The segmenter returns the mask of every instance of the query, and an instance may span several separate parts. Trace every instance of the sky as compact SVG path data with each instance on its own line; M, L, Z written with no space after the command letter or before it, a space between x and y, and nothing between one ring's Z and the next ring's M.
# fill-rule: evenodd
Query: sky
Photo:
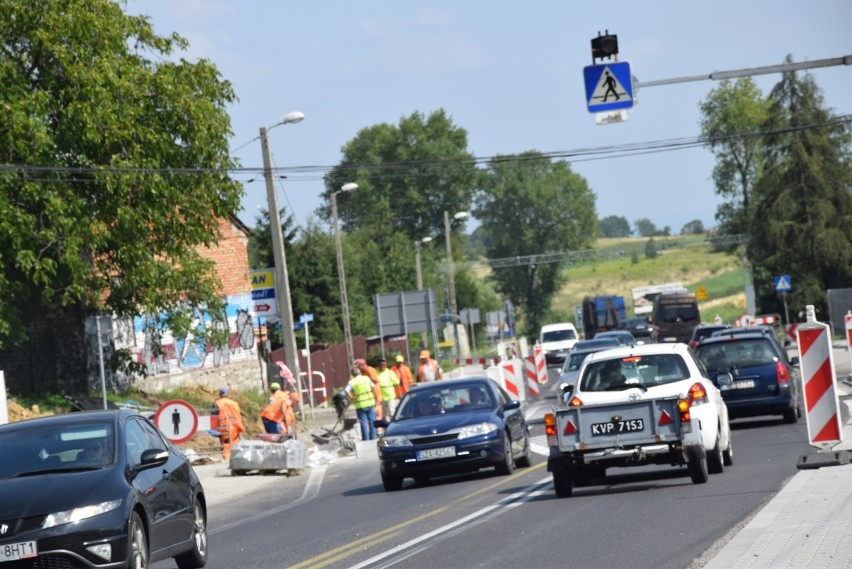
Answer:
M583 68L592 64L590 40L600 32L618 34L619 61L629 63L632 76L640 83L708 75L712 72L781 65L788 54L799 63L852 55L852 0L719 0L701 3L654 0L594 2L543 0L386 1L368 0L127 0L125 12L149 16L158 34L180 33L191 45L181 56L188 60L209 59L233 85L238 99L230 108L233 153L244 168L262 167L259 127L275 125L286 112L302 111L306 119L268 132L273 164L290 172L277 189L277 201L303 227L322 205L323 174L342 159L341 148L363 128L382 123L398 125L401 117L445 109L455 125L468 131L468 151L479 158L533 151L556 153L699 137L701 103L719 82L703 80L639 88L625 123L597 125L585 95ZM572 169L585 178L596 197L598 217L623 216L631 223L643 217L676 233L693 219L713 228L718 203L711 180L714 157L707 148L570 161ZM852 114L852 65L810 69L828 107L838 114ZM250 227L267 203L264 177L238 174L246 189L239 218ZM780 74L754 76L765 94L781 79Z

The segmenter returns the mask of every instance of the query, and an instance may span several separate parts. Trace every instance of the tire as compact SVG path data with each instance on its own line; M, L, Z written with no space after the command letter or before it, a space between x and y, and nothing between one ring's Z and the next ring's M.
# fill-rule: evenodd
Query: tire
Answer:
M515 461L514 460L512 450L511 440L507 432L503 432L503 459L501 463L496 466L496 472L500 475L510 475L514 470Z
M403 480L402 478L397 476L391 475L382 474L382 480L383 486L385 491L397 491L402 488Z
M553 483L556 496L560 498L566 498L572 496L573 486L573 481L571 475L567 472L561 471L559 472L553 472Z
M204 511L198 498L196 497L193 510L194 514L194 523L192 539L193 545L191 550L175 557L175 561L179 569L200 569L206 565L208 549L207 525Z
M792 424L796 423L798 420L798 416L796 408L792 408L784 411L782 416L785 423Z
M691 480L695 484L705 483L709 480L708 463L706 456L705 458L695 459L688 463L688 468Z
M716 441L713 449L707 456L707 469L710 474L718 474L724 472L724 459L722 450L720 444L720 434L717 433Z
M515 466L521 468L525 468L531 466L531 454L529 440L529 436L528 432L525 433L524 448L524 452L522 456L515 461Z
M729 442L728 447L723 453L723 461L725 466L733 466L733 446L732 441L729 436Z
M133 512L130 519L128 536L127 557L127 561L126 565L127 569L148 569L149 556L146 533L144 525L138 513Z

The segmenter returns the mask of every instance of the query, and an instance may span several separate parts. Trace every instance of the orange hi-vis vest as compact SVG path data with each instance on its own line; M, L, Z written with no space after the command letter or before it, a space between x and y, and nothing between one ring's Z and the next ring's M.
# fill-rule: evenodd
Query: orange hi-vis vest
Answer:
M284 422L286 409L290 407L290 398L285 396L286 397L272 397L270 402L262 411L261 416L276 423Z
M296 415L292 409L292 405L299 402L299 394L295 392L287 392L283 390L277 390L271 396L270 405L273 399L286 401L286 403L282 403L281 412L282 410L284 424L288 426L296 422Z
M214 411L218 410L218 413L215 412L211 414L211 428L217 430L221 433L228 433L231 437L233 433L238 436L240 432L244 431L240 410L237 402L225 397L221 397L214 402Z

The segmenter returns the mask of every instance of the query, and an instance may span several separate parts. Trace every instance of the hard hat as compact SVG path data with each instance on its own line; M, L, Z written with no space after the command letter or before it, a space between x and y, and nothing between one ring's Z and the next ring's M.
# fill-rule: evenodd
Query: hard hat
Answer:
M224 387L220 387L219 392L221 395L225 395L228 394L229 390L230 389L226 386L222 386Z
M430 356L430 352L427 350L422 350L419 355L420 359L428 359Z
M395 357L395 361L399 363L403 363L404 361L404 359L402 355L398 355Z
M280 383L274 382L269 386L272 391L276 391L281 389Z

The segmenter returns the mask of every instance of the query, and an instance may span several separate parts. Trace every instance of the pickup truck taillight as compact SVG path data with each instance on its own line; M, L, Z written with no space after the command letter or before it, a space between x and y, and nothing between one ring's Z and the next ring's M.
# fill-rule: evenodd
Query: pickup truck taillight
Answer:
M544 418L545 432L548 446L558 446L558 443L555 413L545 413Z
M575 396L571 398L572 399L568 402L568 406L573 407L578 407L583 405L583 402L577 397Z
M776 376L778 384L785 384L789 383L790 379L790 375L786 367L782 362L778 361L776 364Z
M691 432L691 427L690 423L691 419L690 409L694 405L708 401L708 396L704 386L700 383L695 383L690 388L687 395L687 399L682 399L678 401L678 408L681 424L684 432Z

